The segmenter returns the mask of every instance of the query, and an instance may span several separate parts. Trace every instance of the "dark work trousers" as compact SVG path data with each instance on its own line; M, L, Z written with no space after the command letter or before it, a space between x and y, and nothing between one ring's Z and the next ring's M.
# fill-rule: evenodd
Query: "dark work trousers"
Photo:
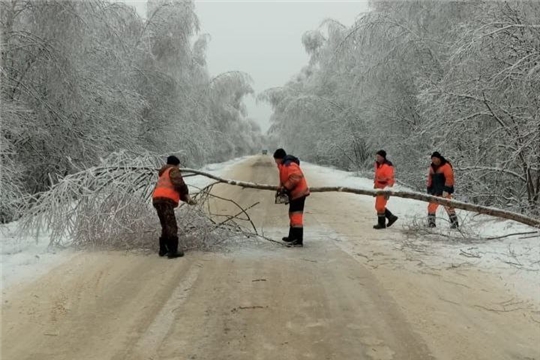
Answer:
M177 237L178 230L177 223L174 211L174 207L172 203L166 202L161 202L157 203L154 203L162 228L161 237L167 239Z
M294 200L291 200L289 206L289 210L290 226L293 228L303 228L303 215L305 204L306 198L305 196Z

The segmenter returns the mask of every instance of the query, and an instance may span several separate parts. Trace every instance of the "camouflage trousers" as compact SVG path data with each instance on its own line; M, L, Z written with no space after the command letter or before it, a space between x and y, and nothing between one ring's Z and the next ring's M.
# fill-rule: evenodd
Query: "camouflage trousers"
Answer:
M153 204L157 212L160 222L162 228L161 237L163 239L170 239L177 238L178 234L178 228L173 205L167 202L161 202Z

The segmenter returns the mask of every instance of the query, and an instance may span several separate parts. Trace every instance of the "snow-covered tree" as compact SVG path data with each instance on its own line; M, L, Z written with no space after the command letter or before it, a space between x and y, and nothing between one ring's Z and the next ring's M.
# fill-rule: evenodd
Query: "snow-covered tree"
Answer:
M245 95L252 93L249 76L234 71L211 79L206 68L205 53L210 36L200 35L197 39L198 23L193 1L175 0L149 0L147 20L142 20L131 6L102 0L71 1L55 0L1 0L0 5L2 66L0 99L2 103L1 134L2 186L1 213L13 213L12 195L20 192L32 194L49 188L57 179L82 168L94 165L113 152L123 150L139 153L147 150L161 154L172 153L180 154L186 165L195 165L246 154L259 149L253 139L260 139L260 130L246 125L247 117L242 100ZM238 136L238 127L247 132Z
M456 168L458 195L480 203L514 208L519 211L538 213L540 205L540 118L539 114L540 72L540 2L446 2L417 0L407 1L372 0L370 12L358 16L357 20L349 29L333 20L325 20L318 29L306 32L301 41L310 57L309 63L283 87L267 90L259 98L270 103L273 108L271 132L285 146L304 158L345 168L370 168L375 150L385 148L396 165L399 180L420 189L424 188L430 154L436 150L446 154Z

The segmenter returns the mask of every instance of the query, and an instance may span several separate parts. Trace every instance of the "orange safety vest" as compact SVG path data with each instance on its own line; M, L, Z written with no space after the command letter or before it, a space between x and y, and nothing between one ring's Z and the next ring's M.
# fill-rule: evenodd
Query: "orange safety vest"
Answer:
M171 180L170 175L171 168L165 170L159 178L156 186L153 193L153 199L160 198L166 198L172 200L177 204L180 202L180 194L175 188Z

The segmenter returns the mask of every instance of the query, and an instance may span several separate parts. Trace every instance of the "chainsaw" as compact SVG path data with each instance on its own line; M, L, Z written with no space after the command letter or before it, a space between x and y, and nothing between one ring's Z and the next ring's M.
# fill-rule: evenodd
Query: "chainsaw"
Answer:
M289 196L285 193L281 193L277 192L275 198L275 204L285 204L285 205L289 204Z

